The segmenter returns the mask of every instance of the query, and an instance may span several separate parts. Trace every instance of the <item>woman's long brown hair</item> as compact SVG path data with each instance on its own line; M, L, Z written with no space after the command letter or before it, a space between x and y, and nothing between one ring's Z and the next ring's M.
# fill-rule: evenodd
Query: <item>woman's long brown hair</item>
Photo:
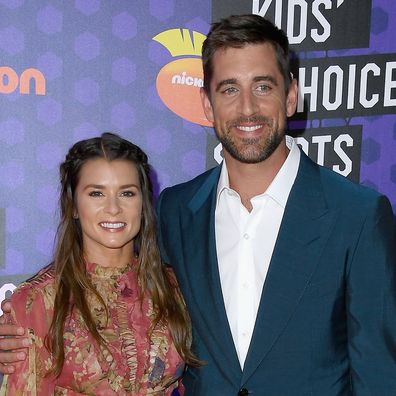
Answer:
M87 161L99 158L103 158L109 161L118 160L127 160L132 162L138 171L142 194L143 205L140 231L134 240L134 248L138 258L139 291L141 298L148 292L152 300L155 311L155 318L151 326L152 330L159 321L163 321L167 324L177 351L186 363L199 366L199 361L190 350L191 340L191 327L189 317L179 290L168 276L167 271L161 259L157 241L155 215L152 204L152 184L149 176L150 170L146 154L136 145L112 133L105 133L98 137L78 142L71 148L60 168L60 180L61 184L60 203L61 216L57 236L57 241L53 266L56 279L56 292L53 317L45 343L55 361L51 371L56 377L60 375L65 359L63 338L65 322L72 311L76 309L80 312L87 328L98 343L103 345L104 341L98 331L87 303L86 294L93 293L106 310L105 303L87 275L84 257L82 234L79 220L74 218L75 206L75 193L81 168Z

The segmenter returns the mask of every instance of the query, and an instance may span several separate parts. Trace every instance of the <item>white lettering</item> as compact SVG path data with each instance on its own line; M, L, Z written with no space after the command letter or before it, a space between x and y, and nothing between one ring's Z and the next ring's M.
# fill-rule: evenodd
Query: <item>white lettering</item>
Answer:
M318 80L319 67L313 67L311 73L311 85L307 85L305 79L305 68L299 68L299 82L298 99L298 103L297 112L304 112L304 105L305 95L310 95L310 104L309 111L316 111L317 107Z
M353 138L348 134L342 134L336 138L334 144L334 150L343 162L344 162L345 166L343 170L342 171L339 165L335 165L333 166L333 170L340 174L344 176L348 176L352 171L352 163L351 159L350 159L342 148L340 143L346 143L346 146L349 147L353 146Z
M396 98L392 98L392 90L396 88L396 80L392 80L393 73L396 68L396 62L389 62L386 64L385 79L384 104L384 107L395 106L396 104Z
M271 0L265 0L263 4L260 9L260 1L258 0L253 0L252 3L252 14L260 15L260 16L264 17L267 13L269 8L273 1ZM282 0L276 0L275 3L275 22L274 20L275 25L279 28L281 28L282 18Z
M220 165L223 159L221 152L222 154L222 144L220 143L215 147L214 152L214 157L215 161Z
M323 28L323 33L319 34L318 29L311 29L311 36L315 42L324 42L330 37L331 33L331 26L320 10L319 7L324 4L325 9L332 9L332 4L331 0L314 0L312 6L312 14L317 20Z
M287 34L290 44L296 44L300 43L310 36L315 43L322 43L328 40L331 36L332 30L331 21L331 17L335 18L334 11L330 14L328 11L332 10L334 7L339 8L344 0L338 0L336 5L334 0L252 0L252 13L264 17L274 18L274 22L277 27L283 29ZM288 14L283 18L283 10Z
M306 137L299 136L294 138L295 141L306 155L309 155L310 144L317 144L317 157L316 162L320 165L324 166L326 156L333 150L341 160L344 165L332 165L332 169L338 173L346 177L352 172L353 165L352 161L348 156L343 147L353 147L354 141L352 137L348 134L340 134L336 139L331 135L320 135L312 136L309 141ZM334 140L332 145L331 143L333 138ZM314 159L311 154L311 158Z
M334 65L330 65L325 68L317 66L299 68L298 77L299 79L297 113L314 112L335 111L341 109L344 111L352 111L358 108L363 110L375 107L379 107L380 104L390 112L392 108L396 108L396 61L389 61L378 64L373 62L358 65L357 63Z
M203 87L203 79L198 77L194 77L186 75L186 72L182 72L182 74L180 75L174 75L171 80L172 84L176 84L192 86L197 87Z
M172 78L172 84L181 84L181 76L179 75L174 75Z
M350 65L349 66L349 71L348 90L347 105L347 109L353 109L354 107L355 90L356 74L356 64L352 64Z
M369 63L364 66L361 72L360 87L360 102L364 108L370 108L374 106L378 102L379 98L379 94L373 94L370 100L367 97L368 73L371 72L375 76L379 76L381 71L377 65L373 63Z
M307 26L307 16L308 12L307 5L306 1L302 0L289 0L288 6L287 27L287 35L289 39L289 44L297 44L302 42L306 38ZM294 35L295 25L295 10L296 6L300 8L300 16L299 31L297 35Z
M317 161L316 161L318 164L323 166L324 164L325 151L325 147L326 143L331 142L331 135L324 135L320 136L313 136L312 139L312 143L318 144L318 148Z
M325 71L324 75L323 98L322 105L328 110L334 110L338 109L342 102L343 85L343 73L342 69L338 66L331 66ZM335 83L335 93L334 97L335 97L333 102L331 102L330 97L330 88L332 77L333 74L336 78Z
M303 137L297 137L293 139L295 140L295 142L299 145L306 155L309 155L309 144L307 140Z

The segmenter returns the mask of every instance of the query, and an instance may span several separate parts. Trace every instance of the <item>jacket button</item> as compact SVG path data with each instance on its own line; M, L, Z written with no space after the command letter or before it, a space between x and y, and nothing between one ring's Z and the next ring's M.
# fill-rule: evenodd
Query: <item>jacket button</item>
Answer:
M238 393L238 396L248 396L249 392L246 388L241 388Z

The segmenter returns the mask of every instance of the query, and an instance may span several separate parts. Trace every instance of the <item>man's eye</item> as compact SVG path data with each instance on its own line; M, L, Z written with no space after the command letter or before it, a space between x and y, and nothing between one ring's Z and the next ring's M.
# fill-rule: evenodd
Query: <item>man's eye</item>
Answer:
M266 93L271 90L271 87L270 86L265 84L262 84L256 87L256 91L258 91L260 93Z
M225 89L224 88L223 93L224 93L228 95L231 95L237 92L237 89L234 87L229 87Z
M103 195L101 191L91 191L89 194L89 196L94 197L99 197Z

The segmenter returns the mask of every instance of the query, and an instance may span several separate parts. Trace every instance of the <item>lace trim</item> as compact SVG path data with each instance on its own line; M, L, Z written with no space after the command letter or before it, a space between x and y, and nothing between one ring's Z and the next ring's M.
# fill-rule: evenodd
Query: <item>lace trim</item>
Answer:
M134 332L130 329L128 321L128 315L127 306L125 302L121 301L117 303L118 323L120 327L120 334L122 341L122 352L125 354L128 367L130 371L128 378L131 383L135 383L136 379L137 369L137 354L136 341Z

